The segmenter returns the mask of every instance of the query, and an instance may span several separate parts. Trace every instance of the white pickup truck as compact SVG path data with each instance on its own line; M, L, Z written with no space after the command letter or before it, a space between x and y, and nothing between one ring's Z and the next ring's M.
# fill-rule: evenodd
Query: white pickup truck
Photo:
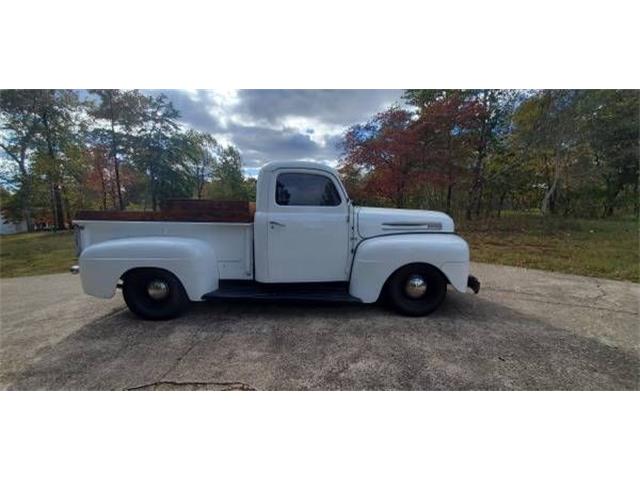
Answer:
M221 212L216 216L195 207L195 202L182 204L180 214L131 212L83 212L74 221L79 262L71 271L80 274L84 293L110 299L120 287L126 303L134 314L147 319L165 319L178 316L194 301L221 299L273 299L318 300L372 303L384 297L401 313L416 316L429 314L444 301L448 284L459 291L479 290L479 281L469 274L469 249L467 243L454 233L454 223L447 214L431 211L358 207L351 203L336 171L322 164L295 161L269 163L262 168L258 177L255 209L239 215L237 211Z

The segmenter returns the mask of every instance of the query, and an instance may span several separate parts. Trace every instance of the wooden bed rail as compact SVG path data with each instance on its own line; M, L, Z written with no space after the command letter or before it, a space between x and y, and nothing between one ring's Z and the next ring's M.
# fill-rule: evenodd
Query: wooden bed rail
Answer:
M252 223L255 212L255 203L246 201L231 201L184 199L171 199L166 201L161 210L156 212L150 211L78 211L74 220L124 221L209 222Z

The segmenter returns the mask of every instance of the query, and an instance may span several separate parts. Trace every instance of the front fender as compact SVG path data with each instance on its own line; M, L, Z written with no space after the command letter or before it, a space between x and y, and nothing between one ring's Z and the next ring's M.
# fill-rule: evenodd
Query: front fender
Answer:
M100 298L110 298L114 295L118 280L130 269L143 267L164 269L174 274L181 282L189 298L193 301L201 300L201 296L218 288L219 276L215 252L209 244L200 240L187 238L158 236L159 237L140 237L126 238L107 241L90 246L83 251L79 259L81 279L84 292Z
M469 269L469 249L466 241L456 235L450 234L405 234L376 237L365 240L359 244L354 258L350 282L350 294L366 303L376 302L386 281L396 270L405 265L413 263L424 263L432 265L440 270L457 291L466 291Z

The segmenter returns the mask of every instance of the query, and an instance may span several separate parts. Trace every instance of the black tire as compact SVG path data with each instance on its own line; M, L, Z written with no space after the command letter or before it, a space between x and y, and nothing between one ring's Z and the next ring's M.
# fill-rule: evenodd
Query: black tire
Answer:
M189 307L190 301L181 283L176 276L166 270L150 268L143 268L128 272L123 278L123 285L122 289L125 302L132 313L142 318L150 320L165 320L177 317ZM159 299L152 298L149 292L149 286L154 282L161 282L168 290L163 298Z
M447 279L438 269L430 265L420 264L411 264L401 268L394 273L387 284L387 296L395 310L402 314L410 316L425 316L436 310L445 299L447 291ZM408 294L406 289L407 283L413 276L418 276L426 282L426 291L418 298L412 297Z

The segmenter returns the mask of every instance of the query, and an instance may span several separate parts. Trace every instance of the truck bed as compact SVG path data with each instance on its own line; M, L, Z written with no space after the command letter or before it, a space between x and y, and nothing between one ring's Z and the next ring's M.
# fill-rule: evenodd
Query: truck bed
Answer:
M176 222L237 223L252 223L255 211L255 203L244 201L229 201L182 199L173 199L167 201L160 211L155 212L151 211L81 211L76 214L75 220L87 221L152 222Z
M128 238L161 236L198 239L208 243L216 250L217 264L210 267L218 270L221 280L251 280L253 276L253 219L255 208L252 202L225 202L205 200L172 200L165 205L161 212L111 211L91 211L79 212L74 220L81 232L79 242L82 249L107 241Z

